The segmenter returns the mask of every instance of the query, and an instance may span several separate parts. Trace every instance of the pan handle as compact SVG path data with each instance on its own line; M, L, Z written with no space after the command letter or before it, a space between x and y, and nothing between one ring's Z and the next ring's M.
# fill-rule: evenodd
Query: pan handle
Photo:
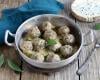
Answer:
M14 38L15 38L15 34L13 34L8 30L6 30L5 35L5 43L9 46L13 46L14 48L15 44L16 43L12 43L8 42L8 37L9 35L13 37Z

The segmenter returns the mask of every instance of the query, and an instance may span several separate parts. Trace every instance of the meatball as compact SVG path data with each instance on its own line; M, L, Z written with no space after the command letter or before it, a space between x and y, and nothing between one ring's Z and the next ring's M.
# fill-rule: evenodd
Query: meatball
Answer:
M70 34L65 34L67 35L63 35L63 41L66 45L67 43L71 44L75 42L75 38L74 35Z
M48 50L44 49L43 49L38 52L42 54L41 55L45 56L44 57L48 55Z
M63 34L68 34L70 31L69 27L65 26L63 26L58 29L58 33L62 35Z
M46 30L48 31L45 31L43 36L45 40L52 39L56 39L57 37L57 35L55 31L51 30Z
M67 45L63 46L60 48L61 55L65 56L64 57L72 55L73 48L71 47L73 46Z
M56 27L52 25L49 21L45 21L44 23L43 21L42 27L42 31L50 30Z
M51 53L47 56L46 61L49 62L53 62L60 61L61 60L60 56L54 53Z
M35 61L43 62L44 60L44 56L39 53L37 53L33 55L32 54L31 59L37 60Z
M20 41L19 47L20 45L20 48L22 51L27 50L32 50L33 48L32 41L24 41L22 38Z
M31 27L28 31L28 34L34 38L35 37L39 37L41 35L40 31L37 26L35 26Z
M57 43L53 45L49 46L48 45L49 50L51 50L55 52L56 51L61 47L61 43L58 41L56 41Z
M34 38L33 40L33 44L34 50L38 51L45 48L45 40L38 38Z

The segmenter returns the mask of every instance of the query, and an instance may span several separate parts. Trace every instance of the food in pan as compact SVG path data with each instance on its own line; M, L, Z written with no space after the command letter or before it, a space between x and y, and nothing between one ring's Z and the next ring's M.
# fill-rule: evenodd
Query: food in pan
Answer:
M74 35L70 34L65 34L67 35L63 35L63 38L62 36L64 44L69 44L67 43L72 44L75 42L75 38Z
M28 30L28 34L33 37L39 37L41 35L40 31L37 26L33 26Z
M63 26L58 29L58 33L61 35L67 34L71 31L70 30L68 26Z
M60 51L61 55L66 56L70 56L72 54L73 48L73 47L69 45L65 45L60 47Z
M76 40L74 35L71 31L70 27L68 25L56 27L58 26L54 25L49 21L43 21L45 22L41 22L43 23L37 26L38 25L32 25L32 27L23 33L21 40L20 38L19 46L21 50L25 55L34 60L41 62L55 62L60 61L64 59L66 59L75 53L78 49L78 47L76 43L75 45L75 40Z
M45 48L46 41L43 39L39 38L35 38L32 40L33 46L35 51L38 51Z
M44 31L50 30L56 27L52 25L49 21L46 21L42 23L41 30Z
M55 31L51 30L46 30L43 35L43 36L45 40L52 39L57 39L57 33Z
M61 59L59 55L54 53L52 53L48 54L48 56L46 58L47 63L48 62L51 62L60 61Z
M26 41L22 39L20 41L20 47L22 51L27 50L32 50L33 48L32 41Z

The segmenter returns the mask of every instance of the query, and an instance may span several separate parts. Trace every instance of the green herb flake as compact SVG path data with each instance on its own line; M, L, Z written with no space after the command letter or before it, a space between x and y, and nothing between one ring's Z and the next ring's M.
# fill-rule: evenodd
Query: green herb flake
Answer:
M22 69L14 62L12 60L8 59L7 62L9 67L13 70L17 72L22 72Z
M0 56L0 66L1 68L4 63L4 55L2 53Z
M48 40L47 41L47 45L50 46L57 44L57 43L54 39L50 39Z
M95 30L100 30L100 23L98 23L97 25L96 23Z

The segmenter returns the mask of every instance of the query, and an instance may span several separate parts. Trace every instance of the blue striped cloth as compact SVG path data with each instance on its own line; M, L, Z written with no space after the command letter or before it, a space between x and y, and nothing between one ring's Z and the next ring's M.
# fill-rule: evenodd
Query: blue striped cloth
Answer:
M31 2L26 3L21 6L17 8L5 9L2 11L2 18L0 20L0 44L3 44L4 42L5 31L8 29L9 30L13 33L15 33L17 29L20 25L20 24L26 20L27 19L34 16L42 14L58 14L64 7L65 6L61 3L55 0L31 0Z

